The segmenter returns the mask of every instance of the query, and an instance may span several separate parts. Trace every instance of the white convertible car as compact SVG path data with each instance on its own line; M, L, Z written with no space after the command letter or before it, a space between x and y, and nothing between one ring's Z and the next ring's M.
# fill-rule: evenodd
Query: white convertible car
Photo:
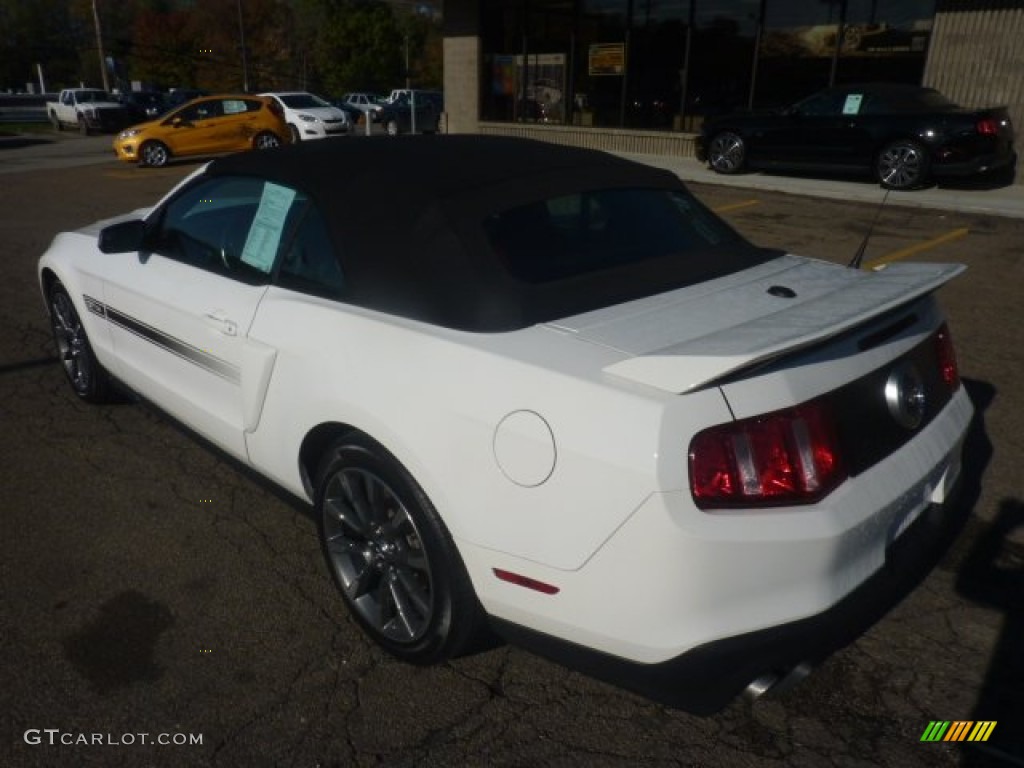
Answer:
M465 652L488 626L510 640L666 703L698 712L714 712L746 689L755 694L794 677L862 631L894 591L903 560L919 565L931 550L918 545L949 516L972 406L960 382L951 339L933 292L961 271L959 265L908 263L869 272L752 246L698 202L674 175L601 153L504 138L454 136L313 143L217 159L194 173L152 208L59 235L39 262L39 278L64 368L78 397L99 402L122 387L135 393L314 507L326 562L351 613L374 640L401 660L429 664Z

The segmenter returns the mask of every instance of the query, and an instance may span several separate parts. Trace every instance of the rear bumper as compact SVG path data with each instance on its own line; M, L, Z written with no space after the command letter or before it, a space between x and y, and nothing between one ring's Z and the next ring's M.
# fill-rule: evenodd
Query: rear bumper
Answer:
M492 619L493 630L508 641L577 670L669 706L700 715L710 715L721 710L753 684L783 685L858 638L914 589L937 562L959 528L961 512L955 502L959 492L959 482L943 504L930 505L888 549L884 566L828 610L803 619L703 644L666 661L646 665L581 646L499 619Z
M688 492L653 493L579 571L566 574L531 566L528 575L561 588L556 596L523 597L527 590L492 591L483 602L504 637L572 667L670 705L698 713L713 713L757 680L783 677L800 665L813 665L853 640L898 602L937 562L943 531L953 531L964 439L974 410L962 386L935 419L889 456L849 480L817 506L707 513L694 510ZM514 571L522 565L499 564Z
M933 166L933 174L938 178L951 177L962 177L975 175L1004 168L1013 167L1016 163L1017 157L1015 151L1004 152L980 155L969 160L958 162L936 162Z

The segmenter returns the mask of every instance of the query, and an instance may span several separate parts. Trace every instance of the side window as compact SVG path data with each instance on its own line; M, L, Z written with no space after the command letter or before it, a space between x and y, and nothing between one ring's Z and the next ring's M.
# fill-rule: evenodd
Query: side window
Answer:
M199 118L199 105L194 105L185 109L184 109L177 113L176 117L183 121L190 122L196 122Z
M252 100L236 99L226 99L221 102L223 114L227 116L231 115L240 114L247 112L256 111L259 109L260 103Z
M840 114L844 105L846 94L835 91L826 91L809 98L799 104L799 113L806 116L827 116Z
M222 116L224 114L223 103L219 100L203 101L196 106L196 119L203 120Z
M201 269L213 272L252 284L268 283L281 245L299 207L295 202L296 194L294 190L259 179L226 177L211 179L186 189L164 209L150 245L154 252Z
M310 203L302 216L296 233L282 259L278 275L278 283L283 287L302 292L333 298L338 298L344 285L343 275L323 218L316 207Z

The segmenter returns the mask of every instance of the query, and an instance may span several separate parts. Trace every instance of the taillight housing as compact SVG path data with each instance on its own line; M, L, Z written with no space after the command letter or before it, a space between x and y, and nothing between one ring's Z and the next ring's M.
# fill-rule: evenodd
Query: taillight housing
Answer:
M960 379L957 360L951 335L947 324L943 323L934 336L936 347L936 354L940 376L951 392L955 392L960 387Z
M819 399L794 407L709 428L700 432L692 439L689 449L689 464L691 492L697 506L703 509L718 508L741 508L809 504L822 499L848 477L842 459L833 416L827 402Z
M976 125L976 130L979 135L998 135L999 129L998 123L995 119L989 118L979 119Z

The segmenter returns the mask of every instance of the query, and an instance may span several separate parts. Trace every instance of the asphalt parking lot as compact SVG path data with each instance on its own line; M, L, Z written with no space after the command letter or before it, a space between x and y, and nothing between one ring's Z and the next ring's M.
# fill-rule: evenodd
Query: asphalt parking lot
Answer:
M965 456L965 504L957 536L934 571L876 626L789 692L754 702L738 701L714 717L697 718L644 700L504 645L436 668L413 668L391 660L367 642L344 610L321 561L314 524L306 510L202 445L153 410L136 404L90 407L74 401L57 363L35 277L35 261L56 233L153 202L197 164L154 170L118 165L109 149L109 137L73 138L0 148L0 473L4 491L0 615L0 766L449 766L893 766L1024 766L1024 339L1019 298L1024 279L1024 220L972 210L872 205L854 201L877 190L867 183L838 198L798 196L750 185L693 184L696 194L750 238L764 245L848 262L877 214L865 261L877 264L904 259L964 262L970 269L940 293L957 344L962 375L979 413ZM932 721L989 721L997 723L986 743L921 742Z

